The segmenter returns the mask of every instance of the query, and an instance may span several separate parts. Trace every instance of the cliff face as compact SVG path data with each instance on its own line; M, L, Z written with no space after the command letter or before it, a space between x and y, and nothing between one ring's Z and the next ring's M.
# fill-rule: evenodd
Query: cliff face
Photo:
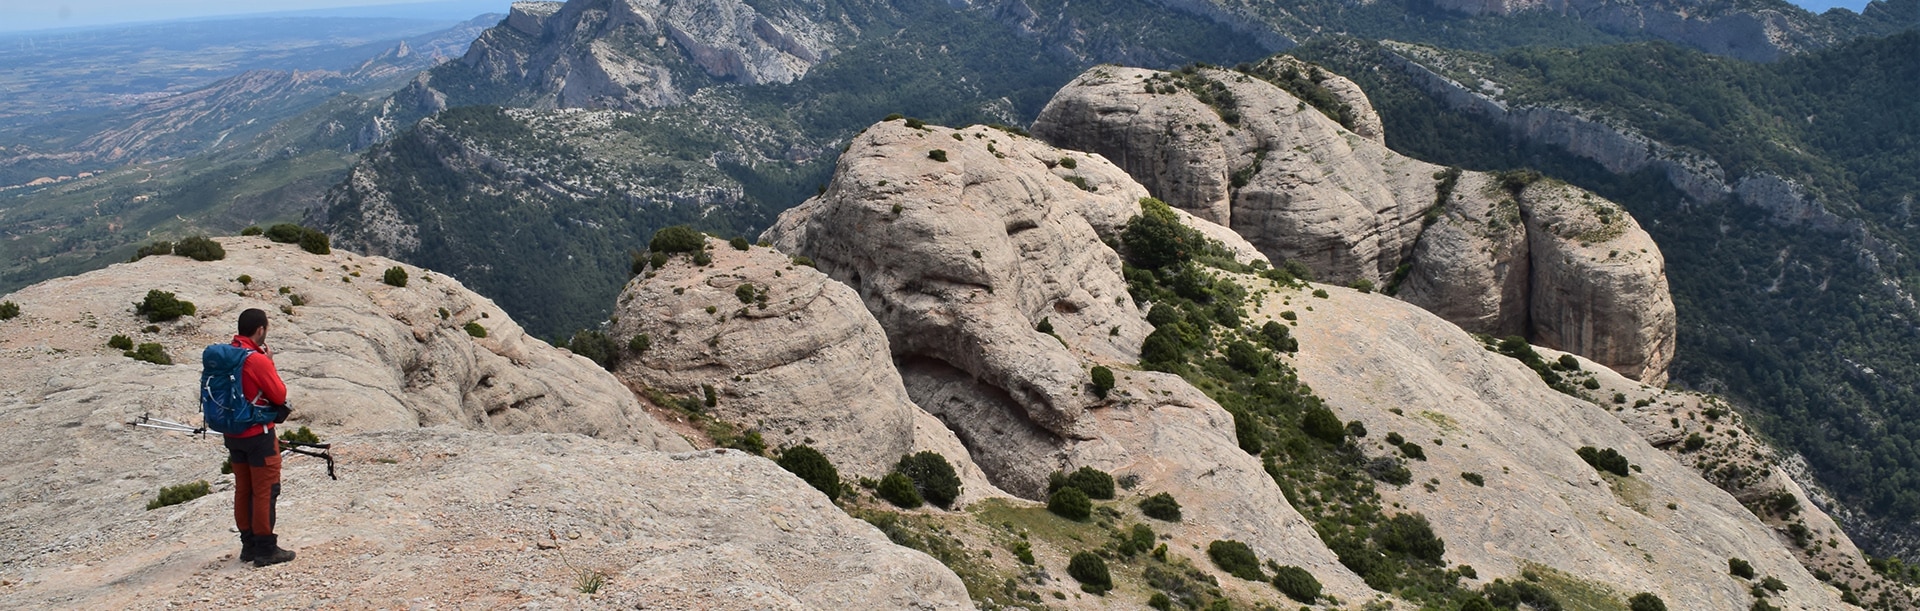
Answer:
M1398 155L1376 139L1359 136L1275 84L1247 74L1207 69L1181 74L1102 66L1090 71L1058 93L1035 122L1033 132L1061 146L1096 152L1112 159L1169 204L1233 228L1271 258L1302 262L1320 278L1343 284L1364 281L1442 315L1470 331L1501 336L1524 335L1543 344L1588 355L1623 373L1654 383L1663 382L1674 351L1675 319L1659 252L1645 232L1617 205L1566 185L1447 169ZM1371 107L1349 102L1358 117L1371 115Z

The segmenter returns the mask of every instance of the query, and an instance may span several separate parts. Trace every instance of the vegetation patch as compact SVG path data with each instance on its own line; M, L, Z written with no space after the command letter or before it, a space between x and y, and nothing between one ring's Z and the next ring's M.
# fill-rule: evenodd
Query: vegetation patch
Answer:
M143 315L150 322L162 322L175 320L183 316L193 315L197 310L196 306L191 302L178 299L174 293L153 289L148 292L142 301L135 303L136 314Z
M202 479L201 481L161 488L156 498L147 504L146 509L151 510L163 507L181 504L210 494L210 484Z

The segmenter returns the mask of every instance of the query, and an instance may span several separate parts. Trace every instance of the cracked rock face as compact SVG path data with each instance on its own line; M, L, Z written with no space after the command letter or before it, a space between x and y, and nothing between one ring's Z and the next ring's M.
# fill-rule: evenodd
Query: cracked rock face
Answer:
M890 358L887 335L851 288L770 248L753 246L742 252L719 240L709 240L710 265L699 266L683 254L631 281L619 299L610 335L622 344L645 333L651 346L642 354L626 357L616 374L626 382L681 396L702 396L704 386L714 387L717 401L711 411L727 421L759 430L771 447L809 444L829 457L845 477L883 478L903 455L930 450L948 458L964 482L962 502L998 494L957 438L936 418L913 404Z
M1115 238L1128 219L1138 215L1145 190L1099 156L1057 149L1032 139L978 126L958 130L890 121L873 125L852 142L825 193L783 214L766 236L780 250L810 257L825 274L852 287L888 334L888 342L913 402L938 417L966 445L983 471L1001 490L1030 499L1044 499L1048 473L1088 466L1140 479L1135 491L1169 491L1198 508L1173 530L1174 542L1199 547L1217 538L1244 540L1263 556L1310 569L1337 597L1369 597L1367 586L1337 561L1254 458L1238 448L1230 414L1177 376L1128 371L1150 326L1126 292L1118 255L1101 240ZM1183 214L1183 221L1223 242L1244 260L1259 258L1250 245L1230 232ZM1118 387L1104 400L1093 395L1087 370L1098 363L1116 368Z
M1269 257L1302 262L1320 279L1340 284L1364 281L1477 333L1524 336L1537 343L1581 354L1644 382L1663 383L1673 355L1675 323L1661 256L1648 235L1618 205L1559 183L1447 169L1393 153L1378 138L1351 131L1271 82L1237 72L1201 68L1191 76L1103 65L1088 71L1057 93L1034 124L1033 132L1059 146L1098 153L1113 160L1168 204L1232 228ZM1327 74L1320 83L1337 99L1354 99L1351 83ZM1377 119L1350 100L1356 131L1376 129Z

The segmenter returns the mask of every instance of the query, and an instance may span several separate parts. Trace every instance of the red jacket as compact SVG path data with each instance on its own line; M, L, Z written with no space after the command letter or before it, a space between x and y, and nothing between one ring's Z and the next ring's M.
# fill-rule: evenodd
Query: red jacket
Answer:
M244 396L257 405L285 405L287 401L287 390L271 358L249 337L236 335L230 345L255 351L242 366L242 388ZM244 438L270 432L273 425L269 423L254 426L241 433L228 437Z

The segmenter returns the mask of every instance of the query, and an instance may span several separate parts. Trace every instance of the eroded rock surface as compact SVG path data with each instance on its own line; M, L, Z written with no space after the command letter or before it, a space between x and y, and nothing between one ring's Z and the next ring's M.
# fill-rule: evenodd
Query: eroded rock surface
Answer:
M1140 478L1138 490L1173 492L1200 505L1177 530L1175 543L1202 547L1220 537L1246 541L1264 557L1308 568L1342 598L1370 595L1357 577L1343 567L1287 501L1256 459L1238 448L1230 414L1174 375L1121 371L1118 387L1105 400L1094 396L1087 371L1094 364L1127 367L1138 360L1138 344L1151 329L1126 292L1118 255L1100 240L1115 237L1126 220L1138 214L1145 190L1106 160L981 126L956 130L891 121L872 126L852 143L825 193L782 215L767 235L778 248L809 257L828 275L853 287L886 330L910 397L953 429L997 486L1020 497L1044 498L1048 473L1086 466ZM1212 231L1242 253L1252 250L1243 241L1216 228ZM1052 336L1037 329L1043 321L1054 330Z
M825 453L847 478L883 478L903 455L925 450L941 454L954 464L964 483L961 503L998 494L969 456L969 452L938 419L914 406L891 360L887 336L853 290L810 267L792 263L789 256L759 245L738 251L723 241L709 240L710 265L695 265L689 255L675 256L631 281L620 297L610 335L623 343L645 334L651 346L642 353L625 357L617 372L623 381L680 396L702 397L705 385L714 388L717 404L710 410L726 421L757 429L774 448L805 443Z
M1272 259L1300 261L1322 279L1341 284L1363 282L1433 311L1477 334L1515 335L1591 357L1645 382L1662 383L1673 355L1674 315L1660 255L1645 232L1618 206L1583 191L1521 175L1491 175L1444 168L1395 154L1378 139L1354 132L1274 83L1311 81L1284 77L1317 69L1288 58L1270 59L1252 74L1210 69L1173 73L1108 66L1091 69L1059 92L1034 123L1034 133L1060 146L1099 153L1113 160L1168 204L1232 228ZM1322 74L1323 94L1345 102L1356 130L1377 129L1377 118L1356 91L1346 80ZM1606 226L1586 231L1542 231L1547 223L1562 228L1580 224L1568 216L1582 206ZM1576 306L1574 297L1604 294L1604 301ZM1591 253L1615 253L1595 265ZM1528 221L1534 217L1553 217L1545 224Z

